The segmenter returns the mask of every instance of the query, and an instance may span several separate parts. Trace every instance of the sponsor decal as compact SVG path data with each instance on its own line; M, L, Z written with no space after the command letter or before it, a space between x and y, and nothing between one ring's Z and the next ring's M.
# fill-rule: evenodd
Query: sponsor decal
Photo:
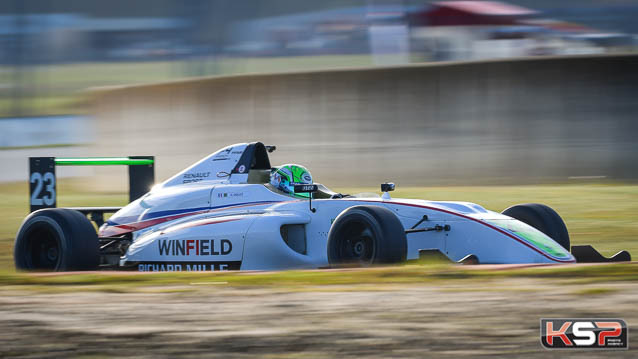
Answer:
M236 198L243 197L245 193L241 192L221 192L217 194L218 199L219 198L229 198L227 197Z
M224 271L231 270L239 270L241 265L241 261L231 261L227 262L196 262L174 263L137 263L137 270L141 272L179 272L186 271L190 272L194 271L201 272Z
M297 184L295 183L293 184L295 192L299 193L303 193L314 192L317 190L317 186L315 185L301 184Z
M171 239L169 240L158 240L158 251L161 256L200 256L223 255L227 255L231 253L233 248L231 240L225 239L211 239L185 240Z
M199 172L195 173L185 173L183 176L183 183L189 183L202 181L210 176L210 172Z
M312 178L311 177L308 173L304 173L302 176L302 178L304 181L304 182L308 183L312 182Z
M244 173L246 170L246 166L244 165L240 165L238 169L239 174L240 173Z
M621 319L594 319L572 318L540 319L541 335L541 342L544 347L549 349L628 349L628 328L626 322Z
M228 160L230 157L231 152L233 148L234 147L229 147L229 148L222 150L212 158L212 161L221 161Z

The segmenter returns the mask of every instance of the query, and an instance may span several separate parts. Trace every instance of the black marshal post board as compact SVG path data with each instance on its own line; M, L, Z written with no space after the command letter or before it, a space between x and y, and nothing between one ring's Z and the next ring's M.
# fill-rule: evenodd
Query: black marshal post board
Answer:
M65 158L47 157L29 157L29 164L30 198L30 212L45 208L54 208L57 206L56 176L56 166L93 166L116 165L124 165L128 166L129 181L129 201L131 202L140 197L149 191L155 180L154 175L154 156L131 156L127 157L92 157Z

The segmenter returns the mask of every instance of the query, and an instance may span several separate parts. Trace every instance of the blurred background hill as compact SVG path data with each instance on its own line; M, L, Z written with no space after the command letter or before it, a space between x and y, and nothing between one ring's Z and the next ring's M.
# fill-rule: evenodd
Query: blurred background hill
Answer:
M186 2L172 0L150 1L88 1L60 0L48 1L4 1L0 5L0 72L1 90L0 117L78 112L70 95L89 86L163 81L175 78L286 69L286 65L276 66L267 58L306 57L295 62L293 69L307 69L434 61L577 53L604 53L634 50L636 43L638 4L634 1L541 1L481 2L470 8L467 1L433 2L408 0L299 2L290 0L254 1L194 0ZM356 55L336 60L312 58L326 55ZM395 58L384 60L382 55L389 55ZM449 11L436 11L445 6ZM441 19L456 19L447 23ZM71 67L64 64L84 64Z
M465 183L467 177L487 183L506 183L511 180L562 181L572 176L633 180L638 172L631 159L636 148L628 138L635 134L635 73L638 25L638 2L626 0L544 1L440 1L388 0L303 2L288 0L209 1L205 0L109 1L58 0L49 2L12 0L0 3L0 158L6 169L0 180L22 180L29 155L101 155L156 154L164 164L160 178L229 142L266 140L288 145L283 155L306 161L316 157L316 170L330 181L342 177L334 175L332 153L349 153L340 164L343 169L360 162L367 178L376 177L384 165L408 183L421 184L424 176L436 183ZM206 78L210 85L166 85L127 90L125 98L112 92L86 90L113 85L153 84ZM353 69L336 75L255 79L252 74L332 70ZM389 67L428 66L438 63L445 67L416 69L410 79L398 72L381 70ZM594 58L569 62L535 61L512 65L511 61L558 57ZM398 168L394 159L375 154L375 143L391 157L405 159ZM229 82L219 76L250 74ZM128 128L141 129L154 137L136 135ZM235 93L234 97L221 102L221 93ZM380 69L357 76L359 68ZM414 160L424 152L434 161ZM95 173L74 169L70 175ZM202 129L212 134L209 138L201 138ZM620 55L623 60L599 60Z

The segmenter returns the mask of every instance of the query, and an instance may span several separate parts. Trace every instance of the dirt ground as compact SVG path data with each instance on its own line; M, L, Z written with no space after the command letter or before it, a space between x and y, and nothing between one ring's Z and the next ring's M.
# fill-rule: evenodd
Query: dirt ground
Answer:
M638 322L638 285L633 282L576 285L530 278L506 278L480 282L454 281L444 284L391 285L373 286L310 286L290 288L255 287L229 287L225 282L191 282L183 286L148 288L127 293L72 291L55 293L6 287L0 289L0 357L103 357L122 356L142 358L174 357L201 358L301 357L308 358L353 358L357 357L396 358L499 356L506 357L638 357L631 343L633 324ZM539 339L539 320L544 317L603 317L622 318L629 324L629 351L549 351L542 348Z

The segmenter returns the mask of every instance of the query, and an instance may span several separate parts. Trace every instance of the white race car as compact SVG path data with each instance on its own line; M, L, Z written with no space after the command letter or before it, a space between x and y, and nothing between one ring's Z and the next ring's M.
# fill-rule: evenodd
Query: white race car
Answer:
M208 156L164 182L153 187L151 191L119 210L105 222L97 219L98 232L85 215L106 210L52 208L35 211L25 219L17 235L14 253L16 267L21 270L88 270L102 268L158 271L275 270L398 263L417 259L429 253L441 254L455 262L490 263L572 263L577 261L630 261L629 253L622 251L610 259L604 258L590 246L571 246L566 226L557 213L547 206L536 204L515 205L499 214L469 202L448 202L391 198L392 183L382 184L382 195L346 195L333 192L320 184L304 183L295 186L296 194L285 193L269 184L272 170L268 154L275 148L256 142L228 146Z

